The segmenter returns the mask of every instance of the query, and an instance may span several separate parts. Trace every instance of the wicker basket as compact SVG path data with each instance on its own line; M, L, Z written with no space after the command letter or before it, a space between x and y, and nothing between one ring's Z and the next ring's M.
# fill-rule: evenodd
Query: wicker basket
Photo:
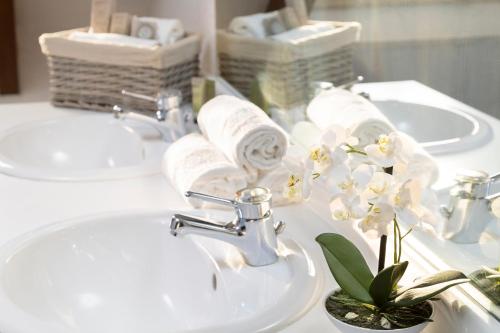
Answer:
M352 59L352 46L359 38L360 24L355 22L333 22L336 28L330 32L322 33L296 44L286 43L269 39L257 39L225 32L220 30L217 35L218 51L221 75L245 95L250 98L251 84L258 80L260 87L268 102L281 108L290 108L304 103L308 98L310 83L317 81L327 81L339 85L353 80Z
M162 88L176 88L182 90L183 101L190 101L191 91L191 78L199 74L199 63L200 39L198 35L191 34L172 45L144 48L88 43L67 39L71 32L76 30L70 30L61 32L41 35L40 40L42 51L47 57L49 69L51 101L54 106L68 107L101 111L111 111L114 104L124 105L124 99L121 93L122 89L153 96ZM129 99L125 101L125 106L147 112L155 110L155 103Z

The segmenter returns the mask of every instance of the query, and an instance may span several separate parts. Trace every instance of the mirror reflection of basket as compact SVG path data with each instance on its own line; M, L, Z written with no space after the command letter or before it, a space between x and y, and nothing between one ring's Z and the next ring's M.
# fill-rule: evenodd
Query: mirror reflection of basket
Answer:
M282 108L289 108L302 104L308 99L309 87L312 82L321 81L331 82L335 85L340 85L352 81L354 77L352 66L352 46L359 38L361 27L359 23L353 22L333 22L336 28L331 31L306 39L296 44L287 43L270 39L259 39L235 34L219 30L217 36L217 44L221 75L230 83L242 92L245 96L250 97L251 84L258 79L260 87L268 102Z
M49 69L51 101L54 106L88 109L99 111L111 111L113 106L124 102L121 92L122 89L139 93L146 95L155 96L161 88L175 88L181 90L184 101L189 101L191 94L191 78L199 74L200 35L189 34L184 38L170 45L159 46L152 48L141 48L130 46L107 45L77 41L67 38L74 31L87 31L85 28L54 33L44 34L40 37L40 43L43 53L47 56ZM141 111L155 111L156 107L154 103L134 99L126 101L128 107L135 108Z

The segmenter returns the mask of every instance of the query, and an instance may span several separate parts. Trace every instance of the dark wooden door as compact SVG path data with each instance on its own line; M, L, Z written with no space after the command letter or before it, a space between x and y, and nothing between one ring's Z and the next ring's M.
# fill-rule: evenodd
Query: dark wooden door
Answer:
M18 93L17 61L15 29L14 8L13 0L0 0L0 94L9 94Z

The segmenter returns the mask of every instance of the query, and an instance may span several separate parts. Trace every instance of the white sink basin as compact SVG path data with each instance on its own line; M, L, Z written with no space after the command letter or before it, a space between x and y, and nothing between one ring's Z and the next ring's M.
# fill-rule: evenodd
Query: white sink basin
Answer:
M101 180L136 177L160 172L161 157L167 146L166 141L172 141L174 137L168 137L168 132L161 131L160 127L152 122L147 122L129 119L125 120L117 120L108 114L95 114L75 117L63 117L52 120L34 122L20 125L0 134L0 172L22 178L46 180L72 181L85 180Z
M251 332L272 331L297 319L309 309L319 296L320 281L310 258L297 243L286 239L280 242L281 259L275 264L262 267L250 267L245 264L237 249L220 241L194 236L177 238L170 235L169 225L172 212L111 215L77 220L55 224L24 236L3 247L0 254L0 332L8 333L104 332L108 333L193 332Z
M395 126L399 130L408 134L416 139L428 151L435 154L462 151L476 147L488 140L491 135L491 129L487 123L461 110L457 110L445 109L423 104L418 104L394 100L374 100L373 102Z

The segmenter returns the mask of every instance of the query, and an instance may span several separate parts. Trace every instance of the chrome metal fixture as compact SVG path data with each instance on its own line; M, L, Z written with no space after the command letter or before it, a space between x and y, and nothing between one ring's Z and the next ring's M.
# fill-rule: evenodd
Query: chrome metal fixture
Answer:
M181 91L177 89L161 89L155 97L124 90L121 91L122 95L146 101L154 102L156 105L155 119L160 122L164 122L166 120L169 113L174 113L172 121L179 129L180 132L185 133L185 117L183 117L181 109L182 95ZM116 119L124 118L125 111L121 106L115 105L113 108L113 113Z
M500 197L500 192L492 193L491 186L500 179L500 173L490 177L487 172L470 170L465 170L458 173L455 179L457 183L450 190L450 200L447 206L443 205L440 210L441 214L447 219L443 232L444 237L458 243L474 243L478 242L488 223L498 217L498 213L493 211L492 205L496 199Z
M170 227L172 235L179 236L190 234L197 234L217 239L231 244L239 248L246 262L252 266L261 266L273 264L278 260L277 247L277 235L286 227L282 221L274 223L271 207L271 201L272 195L268 188L249 188L238 191L234 200L226 199L200 193L188 191L185 195L194 198L234 208L237 216L233 221L223 224L191 216L176 214L172 218Z

